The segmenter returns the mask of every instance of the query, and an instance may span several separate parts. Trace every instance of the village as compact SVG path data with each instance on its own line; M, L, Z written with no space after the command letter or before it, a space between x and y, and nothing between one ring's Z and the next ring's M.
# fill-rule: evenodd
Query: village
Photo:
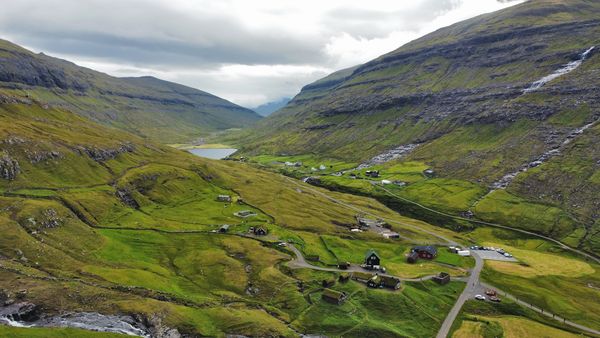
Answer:
M306 268L339 273L337 279L323 280L321 297L324 302L342 306L351 296L343 291L334 288L338 282L343 284L352 281L360 283L371 289L379 289L394 292L402 289L402 281L421 281L430 280L441 286L451 283L452 278L449 273L442 271L435 275L431 275L418 278L401 278L391 275L383 264L381 256L373 249L369 249L365 253L363 262L338 262L333 268L314 265L320 263L320 257L313 255L304 255L295 247L293 242L285 242L272 237L268 240L276 239L276 246L283 250L290 250L297 257L287 265L296 268ZM356 223L345 225L351 233L371 232L377 234L385 240L401 240L400 234L393 231L391 225L381 219L371 218L358 213L355 217ZM484 259L504 261L516 261L511 254L501 248L487 247L475 245L465 248L455 245L451 245L443 248L448 252L461 257L468 257L474 254ZM404 257L406 263L415 265L420 261L434 261L438 255L438 245L414 245ZM480 289L472 297L477 300L483 301L500 302L499 294L493 289ZM258 238L267 236L269 232L267 225L264 224L249 226L246 233L240 235ZM216 200L223 203L227 206L234 203L240 206L245 205L244 201L240 198L227 195L217 195ZM245 223L247 219L257 216L256 212L245 209L234 211L233 215L239 218ZM223 234L229 233L232 226L228 224L224 224L212 232ZM371 175L377 176L378 172L366 171ZM464 277L459 277L458 280L464 281Z

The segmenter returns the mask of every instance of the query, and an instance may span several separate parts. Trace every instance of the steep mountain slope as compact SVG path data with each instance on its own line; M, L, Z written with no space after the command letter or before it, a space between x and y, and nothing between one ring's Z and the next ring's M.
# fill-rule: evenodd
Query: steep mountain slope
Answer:
M262 116L268 116L270 115L276 111L284 107L291 99L292 98L286 97L280 99L276 101L269 102L261 105L253 109L256 112Z
M475 212L478 217L536 230L566 240L566 234L573 231L570 243L597 251L597 238L600 207L597 197L600 187L597 176L600 164L600 152L598 148L600 109L600 48L600 2L585 0L533 0L498 12L484 15L441 29L363 65L336 73L305 87L285 108L258 124L256 128L226 140L233 143L240 136L242 151L248 154L311 154L360 163L393 149L411 149L403 153L399 161L416 161L433 168L437 177L465 180L485 190L500 189L501 193L474 196L471 207L462 207L455 212ZM528 215L524 210L490 209L490 205L479 201L502 196L502 192L509 195L495 201L504 201L504 207L523 202L543 214L543 210L557 207L562 210L536 228L523 219ZM412 196L423 196L429 192L415 191ZM552 225L570 223L567 227Z
M0 40L0 87L15 93L25 93L31 97L50 105L64 107L102 124L117 127L139 135L163 142L187 141L216 130L244 127L257 121L261 117L252 111L205 92L184 86L150 77L134 78L116 78L58 59L41 54L35 54L4 40Z

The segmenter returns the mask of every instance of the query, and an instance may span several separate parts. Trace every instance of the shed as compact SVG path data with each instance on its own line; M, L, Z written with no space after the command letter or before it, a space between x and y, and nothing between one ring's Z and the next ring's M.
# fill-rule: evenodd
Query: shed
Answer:
M346 292L341 292L326 288L323 291L322 295L322 299L328 302L333 304L340 305L346 300L347 296Z
M450 281L450 276L448 273L444 272L440 272L438 275L433 277L432 280L437 283L441 285L444 285L449 283Z
M371 249L369 250L368 250L365 256L365 265L369 266L380 265L380 258L376 252L372 249Z

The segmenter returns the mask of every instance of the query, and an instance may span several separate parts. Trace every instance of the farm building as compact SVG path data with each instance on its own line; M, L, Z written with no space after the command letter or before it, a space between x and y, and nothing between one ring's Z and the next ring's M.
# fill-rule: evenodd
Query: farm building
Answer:
M412 252L416 252L418 254L419 258L428 259L432 259L436 257L437 255L437 250L438 249L433 246L416 246L411 249Z
M444 272L440 272L438 275L433 277L432 280L437 283L441 285L444 285L449 283L450 281L450 276L448 273Z
M394 277L389 276L385 276L375 275L367 282L367 286L371 287L372 288L387 288L395 290L399 289L401 285L401 283L399 279Z
M328 302L333 304L340 305L346 300L347 296L346 292L341 292L326 288L325 290L324 288L322 295L322 299Z
M365 256L365 265L370 266L380 265L380 258L374 250L370 249L371 250L368 250Z
M218 195L217 197L217 201L222 202L231 202L232 200L231 196L227 195Z
M224 233L228 232L228 231L230 227L230 225L226 224L225 224L221 226L219 230L220 233Z
M407 262L413 264L418 260L419 256L417 252L413 251L412 251L408 254L407 258Z

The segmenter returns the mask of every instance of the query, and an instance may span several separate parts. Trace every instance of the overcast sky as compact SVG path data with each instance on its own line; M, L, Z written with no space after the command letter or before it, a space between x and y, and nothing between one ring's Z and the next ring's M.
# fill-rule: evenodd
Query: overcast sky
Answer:
M0 12L0 36L33 50L60 57L115 76L134 76L151 75L204 90L245 106L250 107L296 94L301 87L334 71L368 61L431 31L474 16L506 7L521 1L476 0L175 0L3 0Z

